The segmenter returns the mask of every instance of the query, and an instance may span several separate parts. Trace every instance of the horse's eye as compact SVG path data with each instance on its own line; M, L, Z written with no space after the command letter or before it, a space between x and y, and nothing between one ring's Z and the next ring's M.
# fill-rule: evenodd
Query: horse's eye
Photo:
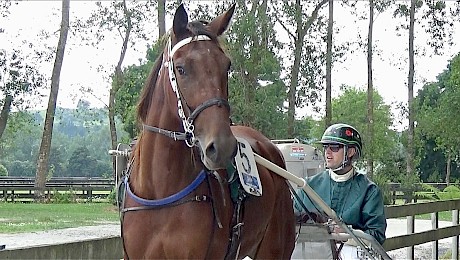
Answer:
M185 69L181 66L176 66L176 68L177 72L181 75L184 75L185 73Z

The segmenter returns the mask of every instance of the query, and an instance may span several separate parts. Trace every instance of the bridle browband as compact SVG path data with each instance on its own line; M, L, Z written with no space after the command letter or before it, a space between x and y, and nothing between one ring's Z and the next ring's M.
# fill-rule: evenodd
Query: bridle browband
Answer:
M196 145L197 141L194 134L194 121L202 111L212 106L216 105L220 107L223 105L230 111L230 106L227 100L220 98L212 98L202 103L190 113L188 117L186 117L183 107L183 102L190 112L192 110L187 104L182 96L177 84L176 76L174 70L173 56L176 51L187 44L196 41L212 40L207 35L199 35L198 36L190 37L184 39L180 41L172 48L171 37L168 41L168 50L167 61L165 61L165 55L163 55L163 64L168 70L169 79L174 93L176 94L178 111L178 114L182 122L184 132L180 132L172 131L149 125L143 124L143 130L147 130L151 132L159 133L171 138L176 141L183 141L191 148Z

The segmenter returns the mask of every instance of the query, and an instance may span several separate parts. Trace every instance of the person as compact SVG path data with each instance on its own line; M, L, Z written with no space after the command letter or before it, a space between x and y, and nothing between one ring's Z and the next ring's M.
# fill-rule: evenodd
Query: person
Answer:
M387 225L384 213L384 206L382 192L376 184L368 179L366 175L357 171L353 164L357 160L362 156L362 141L360 133L352 126L345 124L333 124L325 130L320 142L323 145L326 164L326 170L313 176L307 177L307 183L337 215L343 222L354 229L358 229L373 236L380 244L383 244ZM321 210L318 205L314 204L303 190L299 190L298 194L301 202L295 200L294 209L297 216L306 213L302 203L303 203L308 211L318 214ZM339 226L334 227L334 232L345 233Z

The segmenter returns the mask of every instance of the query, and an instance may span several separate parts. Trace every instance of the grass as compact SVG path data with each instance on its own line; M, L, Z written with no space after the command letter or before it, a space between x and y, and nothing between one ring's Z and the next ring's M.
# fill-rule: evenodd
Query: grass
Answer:
M80 203L58 204L19 203L0 203L0 233L15 233L39 231L74 227L95 225L107 223L119 223L118 209L114 205L107 203Z
M452 211L446 211L442 212L438 212L438 220L441 221L452 221ZM431 219L431 214L421 214L423 215L418 215L417 214L416 219L420 219L429 220Z

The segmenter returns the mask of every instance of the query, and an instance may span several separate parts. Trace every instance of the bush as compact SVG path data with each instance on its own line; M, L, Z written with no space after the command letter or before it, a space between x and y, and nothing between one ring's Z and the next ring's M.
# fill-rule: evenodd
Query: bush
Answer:
M436 200L445 200L456 199L460 198L460 189L455 185L450 185L445 188L442 191L430 185L426 184L422 184L421 187L422 191L416 192L417 197L425 199Z
M454 185L449 185L441 192L437 195L439 196L441 200L445 200L456 199L460 198L460 189Z
M372 180L380 189L381 190L385 206L386 205L391 205L392 203L392 195L389 184L388 185L389 180L385 175L381 174L374 174Z
M116 184L115 186L112 190L108 196L107 194L107 200L113 205L117 205L117 189Z
M58 204L71 203L75 203L77 198L74 191L72 190L67 191L69 192L60 192L56 190L54 190L52 198L52 202Z
M0 165L0 176L8 176L8 169L7 171L6 167L1 164Z

